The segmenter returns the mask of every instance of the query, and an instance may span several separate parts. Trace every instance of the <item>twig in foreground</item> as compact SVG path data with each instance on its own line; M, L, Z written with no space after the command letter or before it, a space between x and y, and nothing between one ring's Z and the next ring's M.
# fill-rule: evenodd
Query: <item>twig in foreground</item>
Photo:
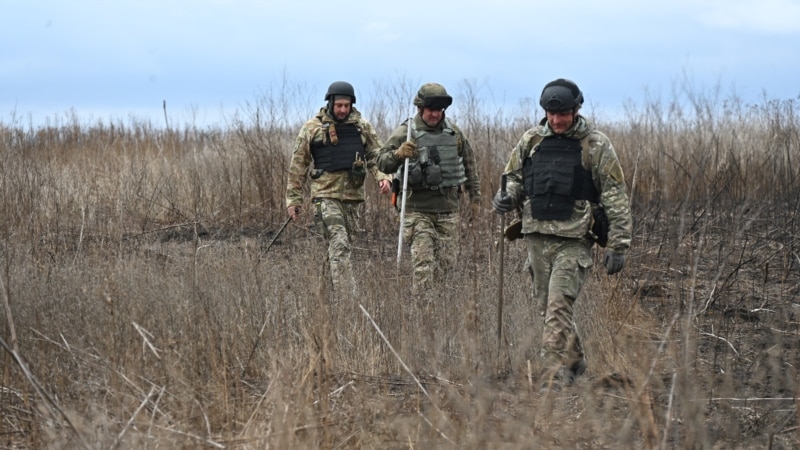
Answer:
M153 395L156 390L156 386L152 386L151 389L142 402L136 410L129 419L126 424L117 436L109 449L115 449L119 444L126 431L130 428L134 421L137 416L150 400L151 396Z
M74 433L85 449L91 448L83 436L78 430L69 417L60 407L47 391L45 391L19 355L16 351L9 347L7 343L0 336L0 345L7 351L33 387L39 397L43 399L48 407L51 415L55 418L60 415Z
M449 424L449 420L442 410L438 406L434 400L415 375L398 354L370 315L363 306L359 303L359 307L369 320L387 346L397 359L401 365L412 378L423 393L431 402L433 406L442 416ZM426 420L427 423L431 426L445 439L449 442L455 445L455 443L440 430L433 425L430 421Z

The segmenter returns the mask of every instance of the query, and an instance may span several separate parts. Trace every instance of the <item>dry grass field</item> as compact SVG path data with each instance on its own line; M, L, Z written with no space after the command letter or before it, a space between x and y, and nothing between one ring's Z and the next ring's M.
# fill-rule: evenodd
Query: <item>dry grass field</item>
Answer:
M541 319L532 305L523 242L505 242L503 340L497 340L499 218L489 204L509 150L538 117L515 117L479 108L477 98L457 98L450 114L469 136L479 156L485 211L477 221L463 224L458 266L427 308L410 295L408 253L396 268L397 214L371 181L354 256L363 297L332 305L324 263L324 245L308 222L288 225L269 247L285 219L283 199L290 149L300 123L280 116L280 99L262 98L225 128L163 127L136 121L87 125L71 119L42 128L0 123L0 339L0 448L528 449L533 448L800 448L800 221L800 106L797 100L766 100L758 105L686 92L673 101L629 105L625 119L611 124L591 116L614 142L629 183L635 224L633 245L622 274L610 277L595 269L575 309L590 368L575 384L554 395L540 395L537 378ZM392 96L366 113L384 139L408 108Z

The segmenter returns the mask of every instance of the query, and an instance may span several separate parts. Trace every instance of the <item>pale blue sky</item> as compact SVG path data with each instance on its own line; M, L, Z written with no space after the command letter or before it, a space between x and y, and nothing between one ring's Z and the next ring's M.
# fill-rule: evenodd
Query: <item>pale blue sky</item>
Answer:
M686 80L695 89L721 88L722 96L736 95L751 103L763 97L785 99L800 97L800 0L674 0L663 2L624 0L573 0L566 2L519 0L465 1L406 1L354 0L350 1L166 0L71 0L0 0L0 40L0 123L38 124L73 113L83 122L139 118L163 124L162 101L166 100L172 123L223 124L266 93L281 91L285 82L302 90L297 100L306 115L321 104L328 83L341 79L354 83L362 110L385 93L386 87L401 79L417 84L432 81L443 83L458 101L469 81L486 107L508 111L525 98L536 98L545 82L562 76L575 80L584 91L588 106L598 113L618 111L625 101L642 102L646 95L670 99Z

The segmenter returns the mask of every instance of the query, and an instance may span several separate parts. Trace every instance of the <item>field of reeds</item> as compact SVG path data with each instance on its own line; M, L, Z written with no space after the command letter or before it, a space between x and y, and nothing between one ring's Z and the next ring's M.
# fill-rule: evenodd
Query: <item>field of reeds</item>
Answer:
M71 116L43 127L0 122L0 339L0 448L530 449L539 448L800 448L800 400L800 99L766 99L758 105L684 89L668 100L651 99L627 105L624 117L611 121L584 111L612 139L626 174L635 222L633 245L621 274L606 276L596 252L596 266L575 308L590 367L576 384L553 395L540 395L538 378L541 319L532 303L523 242L504 243L502 339L498 339L500 217L490 208L509 149L542 114L530 103L517 114L487 109L467 82L448 113L469 137L479 159L485 214L462 227L458 266L427 306L411 295L408 250L397 268L397 213L371 180L353 255L362 297L333 304L324 261L325 246L310 222L291 223L276 237L286 218L283 199L291 147L304 117L283 114L293 92L266 93L220 127L173 126L134 119L86 124ZM413 85L385 88L386 98L358 104L384 139L408 112ZM309 106L309 118L323 102Z

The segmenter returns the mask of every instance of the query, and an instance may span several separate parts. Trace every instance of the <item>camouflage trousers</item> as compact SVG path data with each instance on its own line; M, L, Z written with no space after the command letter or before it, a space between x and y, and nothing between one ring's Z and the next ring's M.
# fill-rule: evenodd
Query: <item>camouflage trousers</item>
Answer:
M406 212L403 223L404 239L410 246L413 269L413 287L415 294L430 290L433 286L436 276L443 278L449 269L454 267L457 256L459 231L457 213L442 214L415 212Z
M356 295L357 286L355 280L351 260L351 249L352 235L356 230L356 226L362 202L347 202L336 199L322 198L314 198L313 203L313 214L315 225L319 233L323 235L328 242L328 248L326 258L328 263L336 300L346 299Z
M528 260L533 280L533 297L537 308L544 311L544 321L542 341L542 354L545 370L558 370L563 366L572 367L583 359L584 355L573 313L574 304L582 289L589 271L593 264L590 252L592 242L584 239L574 239L534 233L525 235L528 253Z

